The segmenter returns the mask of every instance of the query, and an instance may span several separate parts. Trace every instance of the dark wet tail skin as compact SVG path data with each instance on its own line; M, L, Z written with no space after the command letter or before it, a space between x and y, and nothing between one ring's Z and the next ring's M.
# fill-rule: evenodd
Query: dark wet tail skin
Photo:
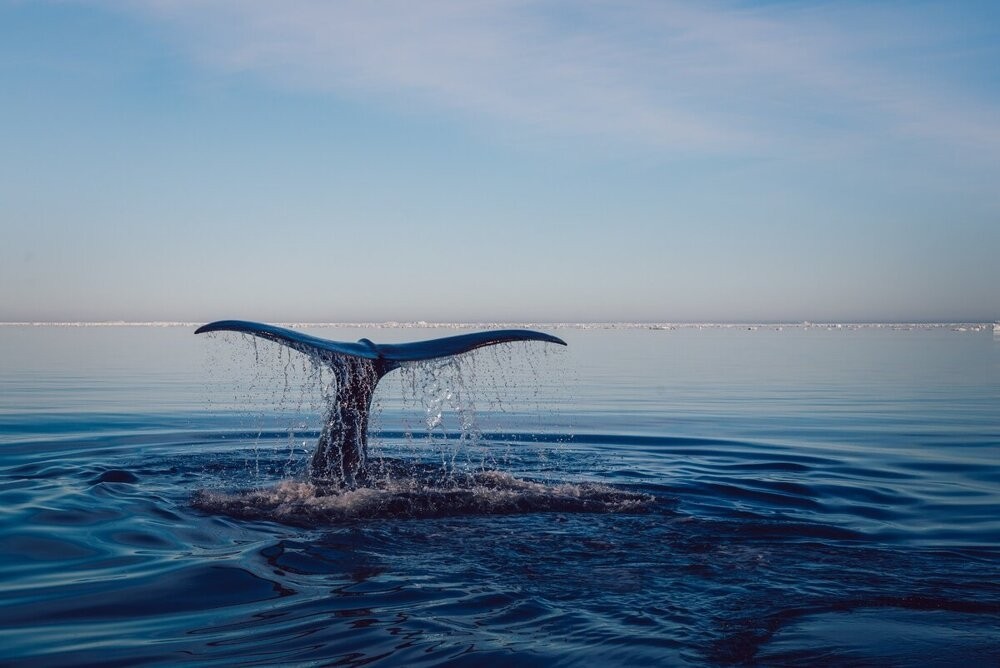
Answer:
M367 433L371 400L378 382L384 375L407 362L428 360L461 354L481 347L516 341L538 341L567 345L564 341L555 336L531 330L494 330L401 344L376 344L365 338L355 343L331 341L292 330L262 323L237 320L225 320L210 323L198 328L196 334L220 331L231 331L249 334L277 342L324 362L332 369L337 380L337 388L334 400L328 407L322 432L310 465L310 475L320 482L353 486L363 481L367 461Z

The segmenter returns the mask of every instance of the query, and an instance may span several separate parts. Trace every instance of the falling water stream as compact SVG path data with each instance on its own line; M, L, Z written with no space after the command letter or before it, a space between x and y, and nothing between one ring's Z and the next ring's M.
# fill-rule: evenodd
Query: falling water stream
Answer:
M641 512L653 502L653 496L624 491L596 482L548 481L536 478L520 478L504 470L504 461L482 438L477 404L500 410L521 387L538 383L534 357L539 354L531 344L508 343L486 350L438 359L404 363L395 373L399 380L381 385L373 402L374 423L379 423L388 391L401 391L400 406L417 409L418 420L404 417L406 449L419 452L418 458L402 458L395 454L391 444L377 436L370 442L364 482L345 484L344 479L318 481L305 472L271 483L233 490L199 490L193 505L206 512L312 526L366 518L408 518L548 512ZM271 395L278 407L297 412L316 403L303 401L310 384L314 395L322 398L324 416L337 412L337 384L358 382L349 376L359 369L348 363L331 365L319 357L278 350L277 360L285 378L279 395ZM255 364L261 364L261 349L279 346L252 338ZM339 416L336 421L327 418L319 438L344 427ZM259 478L260 445L255 450L254 475ZM290 461L301 448L289 447ZM528 361L518 365L513 361L516 354ZM516 382L509 370L521 367ZM289 464L286 471L305 471ZM292 375L302 370L302 377L294 381ZM481 376L489 388L478 387Z

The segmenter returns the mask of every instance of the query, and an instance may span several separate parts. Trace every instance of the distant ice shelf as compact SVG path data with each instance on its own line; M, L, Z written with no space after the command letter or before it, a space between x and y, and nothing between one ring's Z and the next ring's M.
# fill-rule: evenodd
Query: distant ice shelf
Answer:
M982 332L991 330L996 334L1000 334L1000 322L991 323L961 322L909 323L888 322L880 323L818 322L778 323L756 322L732 323L700 322L552 322L530 321L459 322L397 321L380 322L282 322L272 323L283 327L304 329L315 328L395 329L451 329L455 330L513 328L544 329L613 330L643 330L666 331L686 329L729 329L753 331L764 330L774 331L793 330L845 330L849 331L875 329L902 331L948 329L959 332ZM0 322L0 327L195 327L204 323L181 321L82 321L76 322L54 321L19 321L15 322Z

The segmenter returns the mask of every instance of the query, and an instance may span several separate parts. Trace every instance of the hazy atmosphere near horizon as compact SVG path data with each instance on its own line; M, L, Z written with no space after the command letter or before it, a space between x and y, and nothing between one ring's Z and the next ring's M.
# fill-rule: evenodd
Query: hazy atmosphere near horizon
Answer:
M1000 4L993 2L491 2L360 3L162 0L35 2L0 0L0 321L152 320L373 321L395 320L672 321L991 321L1000 318L1000 38Z

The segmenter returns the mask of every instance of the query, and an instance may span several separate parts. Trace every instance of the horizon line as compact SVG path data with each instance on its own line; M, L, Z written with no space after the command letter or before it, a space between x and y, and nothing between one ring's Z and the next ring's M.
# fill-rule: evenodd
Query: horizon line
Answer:
M921 327L983 326L1000 325L1000 320L884 320L799 320L691 321L604 320L586 321L497 320L441 321L388 321L282 321L271 324L293 328L300 327L402 328L444 328L522 326L543 326L559 328L655 328L726 327L886 327L900 326ZM76 321L33 321L0 321L0 326L17 327L194 327L205 324L201 321L136 321L114 320Z

